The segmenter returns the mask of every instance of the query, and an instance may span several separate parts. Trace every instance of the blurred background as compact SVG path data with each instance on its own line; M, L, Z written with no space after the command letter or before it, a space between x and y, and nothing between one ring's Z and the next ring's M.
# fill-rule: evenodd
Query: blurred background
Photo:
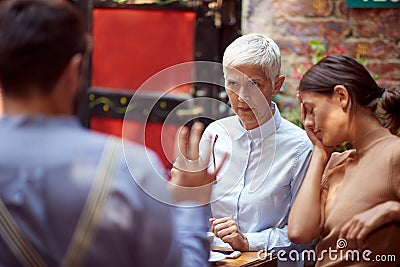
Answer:
M363 0L257 0L243 0L242 23L242 33L259 32L264 33L276 41L282 52L282 72L287 78L278 102L284 114L292 121L298 122L298 107L293 98L302 74L314 63L324 56L339 53L348 55L359 59L367 68L381 86L399 88L400 82L400 15L400 2L392 0L383 1Z
M89 72L84 81L84 89L79 115L84 125L93 130L122 136L124 127L124 138L144 144L157 152L166 167L170 164L173 138L178 127L196 119L208 124L212 119L231 115L230 110L217 104L207 107L188 101L201 97L210 97L228 105L224 87L216 85L222 83L220 69L205 70L194 67L166 78L166 84L148 88L131 103L132 97L145 81L160 71L177 64L193 61L208 61L221 63L224 50L229 43L240 35L255 32L264 34L275 40L281 49L282 61L282 73L287 78L280 93L275 99L284 117L300 126L300 114L295 95L299 81L306 70L324 56L339 53L347 54L358 59L371 73L381 86L400 88L400 1L394 0L214 0L71 0L81 11L93 36L94 48L88 63ZM200 79L214 80L216 84L203 83L184 84L172 90L167 86L181 80ZM173 116L168 124L164 123L167 116ZM169 138L163 140L162 130ZM0 104L0 115L4 110Z

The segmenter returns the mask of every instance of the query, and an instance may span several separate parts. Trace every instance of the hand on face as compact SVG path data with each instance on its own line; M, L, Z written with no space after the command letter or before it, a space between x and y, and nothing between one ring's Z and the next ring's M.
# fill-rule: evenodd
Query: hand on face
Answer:
M307 114L306 108L305 108L301 98L300 94L297 94L297 98L299 105L300 103L301 111L301 120L305 130L311 142L313 143L315 152L321 152L324 156L324 161L326 162L330 157L333 151L333 147L328 147L323 144L321 140L317 136L312 128L308 127L306 122L305 122Z
M219 171L227 157L225 153L221 163L211 173L207 171L211 151L207 151L206 154L199 157L199 145L204 127L201 123L195 123L193 126L191 131L186 127L179 130L176 141L176 147L175 152L176 156L176 160L171 171L171 179L169 188L173 196L177 202L186 201L195 201L201 204L206 204L209 202L212 186L216 178L216 175Z
M344 238L350 244L356 244L357 248L361 249L365 249L364 245L364 241L367 236L373 231L385 224L392 222L393 220L390 215L392 214L394 210L400 211L400 203L396 201L387 201L376 206L370 209L356 215L347 223L343 226L340 232L339 238Z
M212 218L210 220L211 226L211 230L215 235L215 236L219 238L224 242L229 244L234 250L245 251L249 251L249 246L248 241L245 235L240 231L236 222L232 218L228 217L218 219Z

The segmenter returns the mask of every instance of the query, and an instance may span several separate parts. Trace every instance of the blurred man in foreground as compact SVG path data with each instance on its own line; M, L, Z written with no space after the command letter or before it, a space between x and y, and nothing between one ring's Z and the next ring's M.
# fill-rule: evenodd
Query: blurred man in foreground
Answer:
M94 133L82 128L74 114L79 91L80 77L87 52L87 34L81 17L71 4L62 0L12 0L2 2L0 9L0 82L3 90L4 116L0 118L0 265L7 266L202 266L208 265L209 245L206 235L207 227L205 203L209 201L210 187L206 185L199 194L194 188L191 194L181 193L184 188L208 184L214 180L215 173L209 174L200 166L188 166L199 170L194 172L182 172L174 177L172 182L183 187L175 187L167 182L156 172L162 168L156 155L137 145L124 143L124 156L122 152L121 140ZM196 163L190 155L198 155L198 145L203 126L195 125L190 137L187 129L182 130L179 147L184 148L179 154L178 161L183 167L186 156ZM172 203L191 207L173 207ZM172 194L166 190L169 184ZM184 147L184 143L192 144Z

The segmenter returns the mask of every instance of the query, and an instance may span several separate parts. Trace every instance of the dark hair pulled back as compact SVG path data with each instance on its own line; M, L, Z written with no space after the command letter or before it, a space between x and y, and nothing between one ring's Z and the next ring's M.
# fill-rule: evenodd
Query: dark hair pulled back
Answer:
M300 82L299 91L310 91L323 94L331 95L336 85L343 85L348 91L351 103L366 107L376 113L378 117L382 118L385 126L394 134L398 134L400 127L400 92L394 88L389 89L385 89L379 86L374 79L363 65L353 58L342 54L339 54L326 57L310 68L305 74ZM383 110L383 114L378 114L378 99L380 98L380 104Z

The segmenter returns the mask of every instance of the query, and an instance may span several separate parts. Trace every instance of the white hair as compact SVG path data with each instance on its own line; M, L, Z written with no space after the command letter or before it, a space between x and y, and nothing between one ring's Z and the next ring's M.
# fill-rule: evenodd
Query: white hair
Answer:
M250 33L242 36L233 41L225 50L222 63L224 75L226 75L226 69L246 65L252 65L259 66L270 79L274 87L275 78L280 74L281 62L280 50L277 44L272 39L257 33Z

